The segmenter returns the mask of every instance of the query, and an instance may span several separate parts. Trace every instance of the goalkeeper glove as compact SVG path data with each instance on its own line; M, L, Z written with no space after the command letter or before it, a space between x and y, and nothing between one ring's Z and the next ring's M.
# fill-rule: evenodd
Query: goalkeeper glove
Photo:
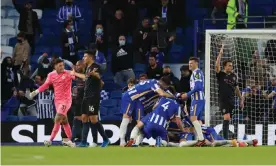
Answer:
M30 98L33 99L39 92L39 90L36 90L30 93Z

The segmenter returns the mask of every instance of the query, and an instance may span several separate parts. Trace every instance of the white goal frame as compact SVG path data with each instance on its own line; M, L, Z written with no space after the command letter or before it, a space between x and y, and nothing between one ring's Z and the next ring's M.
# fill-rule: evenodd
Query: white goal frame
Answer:
M211 58L210 60L211 54L211 35L219 34L223 34L235 37L243 37L250 38L250 34L254 35L254 36L258 35L263 36L266 34L271 36L270 37L269 39L275 39L276 41L276 30L274 29L259 29L249 30L245 29L247 30L206 30L205 41L205 101L206 99L205 106L205 124L206 126L210 126L210 82L211 83L210 79L211 74L210 72Z

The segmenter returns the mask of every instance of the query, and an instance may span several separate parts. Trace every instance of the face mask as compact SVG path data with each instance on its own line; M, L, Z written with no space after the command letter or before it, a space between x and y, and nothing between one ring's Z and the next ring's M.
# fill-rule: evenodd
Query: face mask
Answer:
M97 34L101 34L103 31L103 29L99 28L97 28L96 31Z
M125 40L119 40L119 44L120 46L124 46L125 44Z
M22 43L22 40L18 39L18 41L17 39L18 43Z
M171 73L166 73L168 72L162 74L165 76L169 76L170 74Z
M49 64L42 64L43 68L48 68L49 66Z
M72 24L70 27L71 30L74 30L74 26Z

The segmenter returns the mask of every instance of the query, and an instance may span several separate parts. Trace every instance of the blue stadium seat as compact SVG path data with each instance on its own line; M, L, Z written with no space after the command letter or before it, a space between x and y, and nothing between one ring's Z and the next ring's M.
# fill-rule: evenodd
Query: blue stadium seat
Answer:
M122 120L122 116L110 115L102 117L102 120L105 121L118 121Z
M9 111L2 111L1 109L1 121L5 121L7 118L9 114Z
M37 117L35 116L24 116L19 120L22 121L37 121Z
M47 36L47 37L51 36L53 40L54 38L54 32L53 34L52 29L48 28L44 28L43 31L43 36ZM55 40L57 40L56 38Z
M117 106L117 104L116 100L112 99L106 99L108 100L104 100L101 102L101 106L104 107L108 108L112 108Z
M122 91L112 91L110 97L112 99L121 99L122 95Z
M109 92L111 92L111 91L120 89L121 87L115 83L108 83L108 82L104 84L103 89Z
M119 99L116 100L117 104L117 108L118 106L120 109L121 105L121 100Z
M35 54L39 54L42 55L44 53L48 53L49 56L51 53L51 49L49 47L45 47L41 46L39 47L37 47L35 51Z
M6 14L7 14L6 10L1 8L1 19L4 18L6 18Z
M14 121L12 122L18 121L18 116L8 116L6 119L6 121Z
M106 116L108 113L108 109L104 107L100 107L100 115L102 116Z
M143 64L136 63L134 67L134 71L140 72L144 72L146 70L146 66L147 65Z
M104 74L103 72L102 79L105 80L114 80L114 78L113 73L109 72L105 72Z
M15 46L17 42L17 37L12 37L14 38L10 38L9 41L9 46L14 47L15 47Z
M43 54L33 54L35 55L31 56L31 60L30 61L33 66L33 64L37 64L37 62L38 58Z
M108 115L113 115L119 116L123 115L120 113L120 109L117 107L115 107L108 110Z
M44 9L43 14L43 18L47 18L45 19L52 18L56 18L56 17L58 13L58 11L56 10L48 9Z
M62 54L62 48L60 47L52 47L52 53L54 53L60 55Z

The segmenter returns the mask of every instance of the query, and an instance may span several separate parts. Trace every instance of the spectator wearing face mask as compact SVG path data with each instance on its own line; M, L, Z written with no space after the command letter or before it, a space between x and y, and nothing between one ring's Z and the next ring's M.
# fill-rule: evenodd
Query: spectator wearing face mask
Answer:
M141 27L137 28L134 33L133 39L133 43L135 51L135 61L138 63L146 63L147 61L147 60L144 55L145 55L148 50L150 49L151 39L150 35L151 29L148 18L144 18L142 21L142 23Z
M62 53L62 58L71 61L74 65L78 60L77 51L78 43L76 35L72 28L72 22L68 21L65 21L64 25L64 29L61 35Z
M32 1L28 1L24 6L24 7L20 5L20 4L16 2L18 0L13 0L13 3L16 9L20 15L18 29L20 32L24 32L25 33L25 37L29 44L31 48L31 55L33 55L35 50L35 41L36 33L37 31L40 35L41 38L42 36L42 31L38 17L36 12L32 10Z
M66 20L67 21L72 21L72 30L76 32L78 32L78 22L82 19L82 15L78 6L74 4L73 5L73 0L67 0L64 2L66 2L64 6L60 7L57 17L57 21L62 24L64 24Z
M105 65L107 65L106 60L104 54L105 53L100 52L97 48L95 44L91 44L89 48L91 50L96 50L96 54L95 57L96 57L95 61L99 66L100 64L100 68L102 71L103 72L105 71L107 66Z
M172 72L170 67L169 66L165 66L163 69L163 74L164 76L168 76L170 79L172 85L174 85L176 91L179 92L180 92L180 82L178 78L174 76L174 74Z
M19 71L20 67L23 71L27 72L26 71L30 69L29 68L28 64L29 64L30 55L31 51L30 46L27 40L25 40L25 34L24 32L20 32L17 36L17 40L18 40L17 44L15 46L13 54L14 65Z
M53 68L51 67L49 59L46 58L42 60L42 63L38 68L37 76L38 75L46 78L49 73L53 71Z
M122 35L126 36L127 34L127 23L125 22L124 15L122 11L123 10L116 10L115 14L115 18L111 21L111 31L110 33L112 45L116 45L119 36Z
M163 71L162 67L161 67L157 64L156 53L152 53L149 57L148 60L149 58L149 65L147 69L147 75L149 79L154 79L159 80L163 75Z
M13 88L18 86L18 80L17 71L14 66L11 57L7 57L5 58L4 58L2 63L1 66L1 100L4 101L9 99L12 95L12 90Z
M135 75L133 71L133 51L130 45L126 44L126 39L124 35L120 35L118 39L118 45L112 49L112 58L111 65L112 71L115 76L114 79L115 83L122 85L126 84L128 79L131 78L135 79Z
M150 51L147 52L145 56L147 57L147 60L151 54L156 53L156 61L158 65L158 66L162 67L163 65L164 58L165 56L163 52L160 52L157 46L152 46Z
M105 56L107 56L108 44L108 40L102 24L97 24L95 30L94 35L92 35L92 37L91 44L95 44L97 49L101 52L104 53Z

